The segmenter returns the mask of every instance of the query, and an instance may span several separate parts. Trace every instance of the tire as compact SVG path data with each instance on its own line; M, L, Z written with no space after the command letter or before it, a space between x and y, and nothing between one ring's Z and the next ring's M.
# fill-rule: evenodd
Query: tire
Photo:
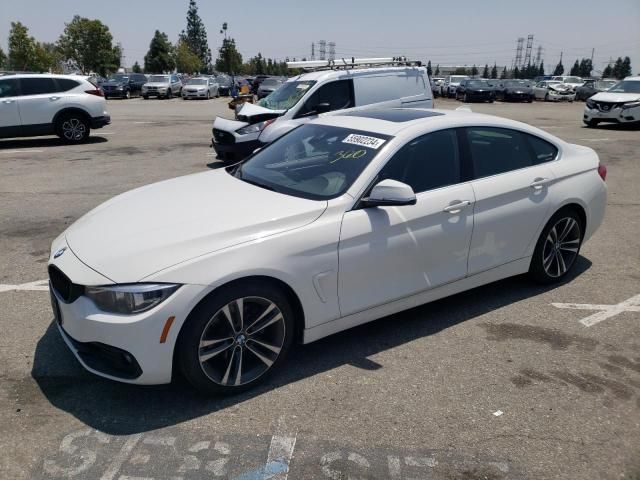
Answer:
M463 97L463 101L464 103L468 103L468 98L467 93L464 93Z
M56 121L55 130L57 135L65 142L71 144L76 144L84 142L89 137L90 131L90 127L89 123L84 115L77 113L68 113L63 115Z
M126 99L130 99L131 97L131 92L128 90L127 90L124 95L125 100Z
M148 100L149 98L149 96L147 95L142 95L142 97L144 100Z
M206 100L210 100L211 96L210 98L210 91L207 91L206 98Z
M165 96L166 99L171 99L173 94L172 95L172 90L169 88Z
M598 127L597 126L599 121L591 119L593 120L584 121L584 123L587 127L592 128Z
M539 283L549 284L562 281L571 270L579 254L584 234L584 227L582 219L575 208L567 207L556 212L544 228L537 242L531 262L529 272L530 277Z
M263 381L281 365L293 341L295 324L293 311L286 295L283 291L270 283L256 280L249 280L216 290L192 311L181 330L177 345L177 360L182 374L195 388L206 394L235 394L249 389ZM238 314L240 306L243 312L242 319Z
M544 99L544 101L549 101L549 95L550 94L546 93Z

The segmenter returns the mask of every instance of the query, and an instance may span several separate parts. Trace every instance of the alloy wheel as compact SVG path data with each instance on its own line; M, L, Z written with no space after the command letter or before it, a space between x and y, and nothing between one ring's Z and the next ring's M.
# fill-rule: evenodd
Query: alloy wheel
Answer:
M543 247L542 256L543 267L547 275L554 278L562 277L571 267L577 258L580 247L581 238L580 224L572 217L564 217L557 221L548 234Z
M62 123L62 132L65 139L72 141L79 141L83 139L86 133L86 127L84 123L77 118L69 118Z
M198 347L198 356L202 370L211 381L220 386L240 386L252 382L267 372L279 357L285 341L285 321L282 313L275 303L263 297L241 297L230 302L215 313L209 320L202 332Z

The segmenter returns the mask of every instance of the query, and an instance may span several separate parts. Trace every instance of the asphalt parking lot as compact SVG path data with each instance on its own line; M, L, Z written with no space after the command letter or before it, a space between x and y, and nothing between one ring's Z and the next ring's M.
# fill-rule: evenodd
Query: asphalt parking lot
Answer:
M51 241L79 216L112 196L141 185L219 166L209 147L211 122L216 114L230 115L225 99L198 101L133 99L108 101L113 124L93 133L89 144L64 146L55 138L0 140L0 402L0 470L2 478L156 479L263 478L516 479L640 479L640 131L614 126L587 130L581 122L583 104L474 104L471 109L525 121L567 140L594 148L608 168L608 208L603 226L584 247L570 281L554 287L537 287L524 278L506 280L386 318L293 350L285 369L256 390L230 398L204 398L182 383L154 388L118 384L86 373L67 349L54 326L46 286L46 265ZM437 108L455 108L461 103L437 98ZM152 209L130 215L157 215L160 222L163 214ZM206 208L226 208L223 202Z

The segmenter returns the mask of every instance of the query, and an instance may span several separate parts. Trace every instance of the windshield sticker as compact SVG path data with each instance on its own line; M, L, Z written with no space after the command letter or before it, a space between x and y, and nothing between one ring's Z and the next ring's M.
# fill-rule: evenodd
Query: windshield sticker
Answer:
M301 90L306 90L312 85L306 84L298 84L296 87L296 89Z
M331 164L335 163L340 160L345 159L357 159L361 158L367 154L367 151L360 149L361 150L341 151L335 152L336 158L328 162Z
M356 145L371 148L376 150L385 143L385 140L374 137L356 134L350 134L341 142L344 143Z

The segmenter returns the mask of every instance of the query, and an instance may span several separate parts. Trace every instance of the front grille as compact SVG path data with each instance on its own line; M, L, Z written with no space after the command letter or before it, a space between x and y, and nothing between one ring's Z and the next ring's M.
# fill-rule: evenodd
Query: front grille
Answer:
M50 265L48 270L51 286L62 300L68 303L72 303L83 294L85 288L81 285L74 284L60 269L53 265Z
M116 87L112 86L103 86L103 90L106 91L110 91L115 90Z
M213 135L216 143L223 144L227 144L227 145L235 143L235 137L231 133L221 130L217 129L213 129Z
M597 101L596 100L595 104L598 109L598 110L603 111L605 112L610 111L621 106L623 104L619 103Z

